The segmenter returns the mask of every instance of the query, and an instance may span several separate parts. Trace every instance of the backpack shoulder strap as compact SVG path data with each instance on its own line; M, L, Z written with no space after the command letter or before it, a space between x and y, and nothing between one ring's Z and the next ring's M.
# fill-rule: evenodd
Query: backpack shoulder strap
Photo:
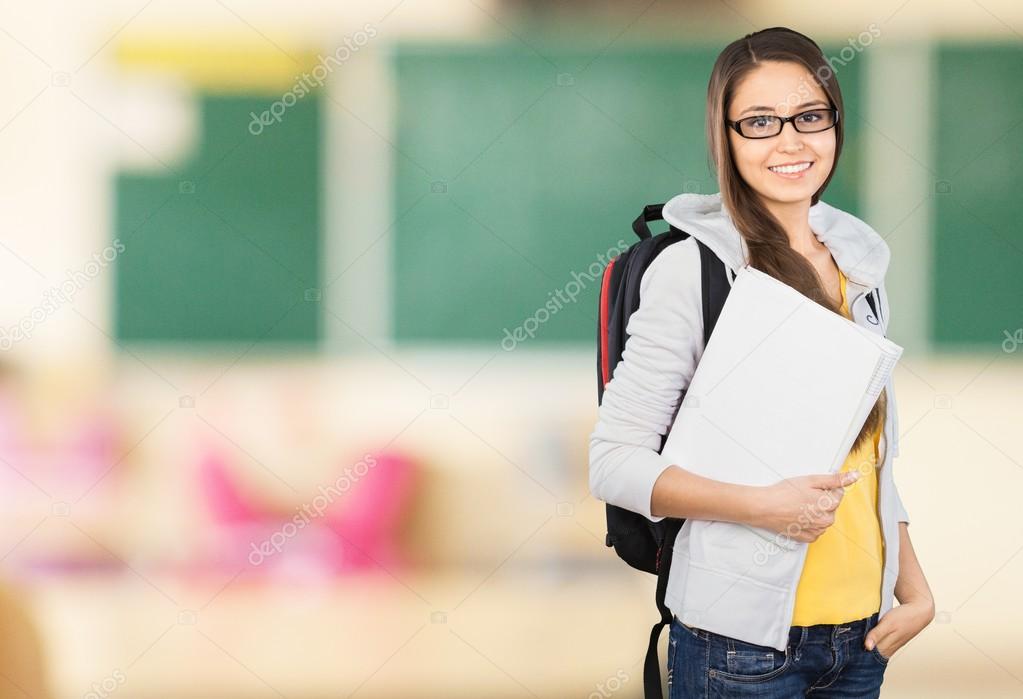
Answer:
M701 241L697 240L701 255L703 312L704 324L704 344L708 343L724 304L725 300L730 290L730 283L728 276L734 277L719 258Z
M652 628L644 665L644 699L663 699L658 651L658 643L661 630L672 622L673 614L666 604L666 592L673 553L673 545L684 520L675 518L664 518L663 539L658 542L657 565L657 580L655 600L661 618ZM697 239L701 258L702 311L704 320L704 343L708 342L730 290L729 271L724 264L710 249ZM681 397L669 425L673 423L682 401ZM665 434L660 445L662 449L666 440Z

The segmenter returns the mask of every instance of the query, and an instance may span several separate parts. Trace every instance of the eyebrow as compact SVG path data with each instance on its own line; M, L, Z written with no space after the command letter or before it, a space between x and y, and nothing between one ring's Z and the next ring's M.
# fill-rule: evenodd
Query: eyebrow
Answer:
M741 112L740 112L739 116L752 111L773 111L771 107L757 105L749 107ZM796 109L801 109L819 104L828 105L828 103L822 100L814 100L816 101L807 102L797 106Z

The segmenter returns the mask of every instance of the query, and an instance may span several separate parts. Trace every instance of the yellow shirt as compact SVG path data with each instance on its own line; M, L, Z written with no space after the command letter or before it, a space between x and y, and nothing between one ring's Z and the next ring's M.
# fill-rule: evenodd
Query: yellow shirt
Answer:
M877 508L877 465L881 429L877 428L872 439L850 452L840 471L860 470L861 476L856 482L845 487L844 496L835 513L835 521L820 537L808 544L806 560L797 589L792 625L836 624L860 619L880 610L883 545ZM850 317L846 292L846 279L839 269L843 316Z

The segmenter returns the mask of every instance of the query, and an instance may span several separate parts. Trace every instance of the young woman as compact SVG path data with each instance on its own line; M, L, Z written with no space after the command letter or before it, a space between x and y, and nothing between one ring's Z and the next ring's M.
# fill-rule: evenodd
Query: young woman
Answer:
M590 490L601 500L641 513L653 522L669 517L741 523L778 533L806 545L805 561L784 584L759 579L756 565L741 575L708 565L706 551L693 545L686 526L676 539L665 601L674 614L669 636L668 675L670 697L877 697L890 658L934 619L934 600L910 542L907 514L891 474L898 429L892 382L882 391L838 473L789 478L768 487L743 486L701 477L664 458L656 450L703 351L698 238L734 272L748 263L856 323L884 332L889 319L884 279L891 252L882 238L864 222L819 200L837 165L843 142L844 106L836 76L815 41L784 27L754 32L724 48L708 82L707 142L718 177L719 194L679 194L664 207L664 219L692 236L667 248L649 265L641 281L640 305L628 322L629 339L605 393L590 444Z

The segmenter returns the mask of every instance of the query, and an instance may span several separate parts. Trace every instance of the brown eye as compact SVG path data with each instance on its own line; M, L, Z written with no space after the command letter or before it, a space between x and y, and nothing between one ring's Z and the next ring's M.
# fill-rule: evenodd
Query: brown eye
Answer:
M799 114L795 119L795 123L801 132L813 132L830 128L835 125L834 110L821 109L819 110L813 110Z
M774 116L768 115L760 115L745 119L740 122L740 126L743 135L756 137L761 136L771 135L776 132L778 119Z

